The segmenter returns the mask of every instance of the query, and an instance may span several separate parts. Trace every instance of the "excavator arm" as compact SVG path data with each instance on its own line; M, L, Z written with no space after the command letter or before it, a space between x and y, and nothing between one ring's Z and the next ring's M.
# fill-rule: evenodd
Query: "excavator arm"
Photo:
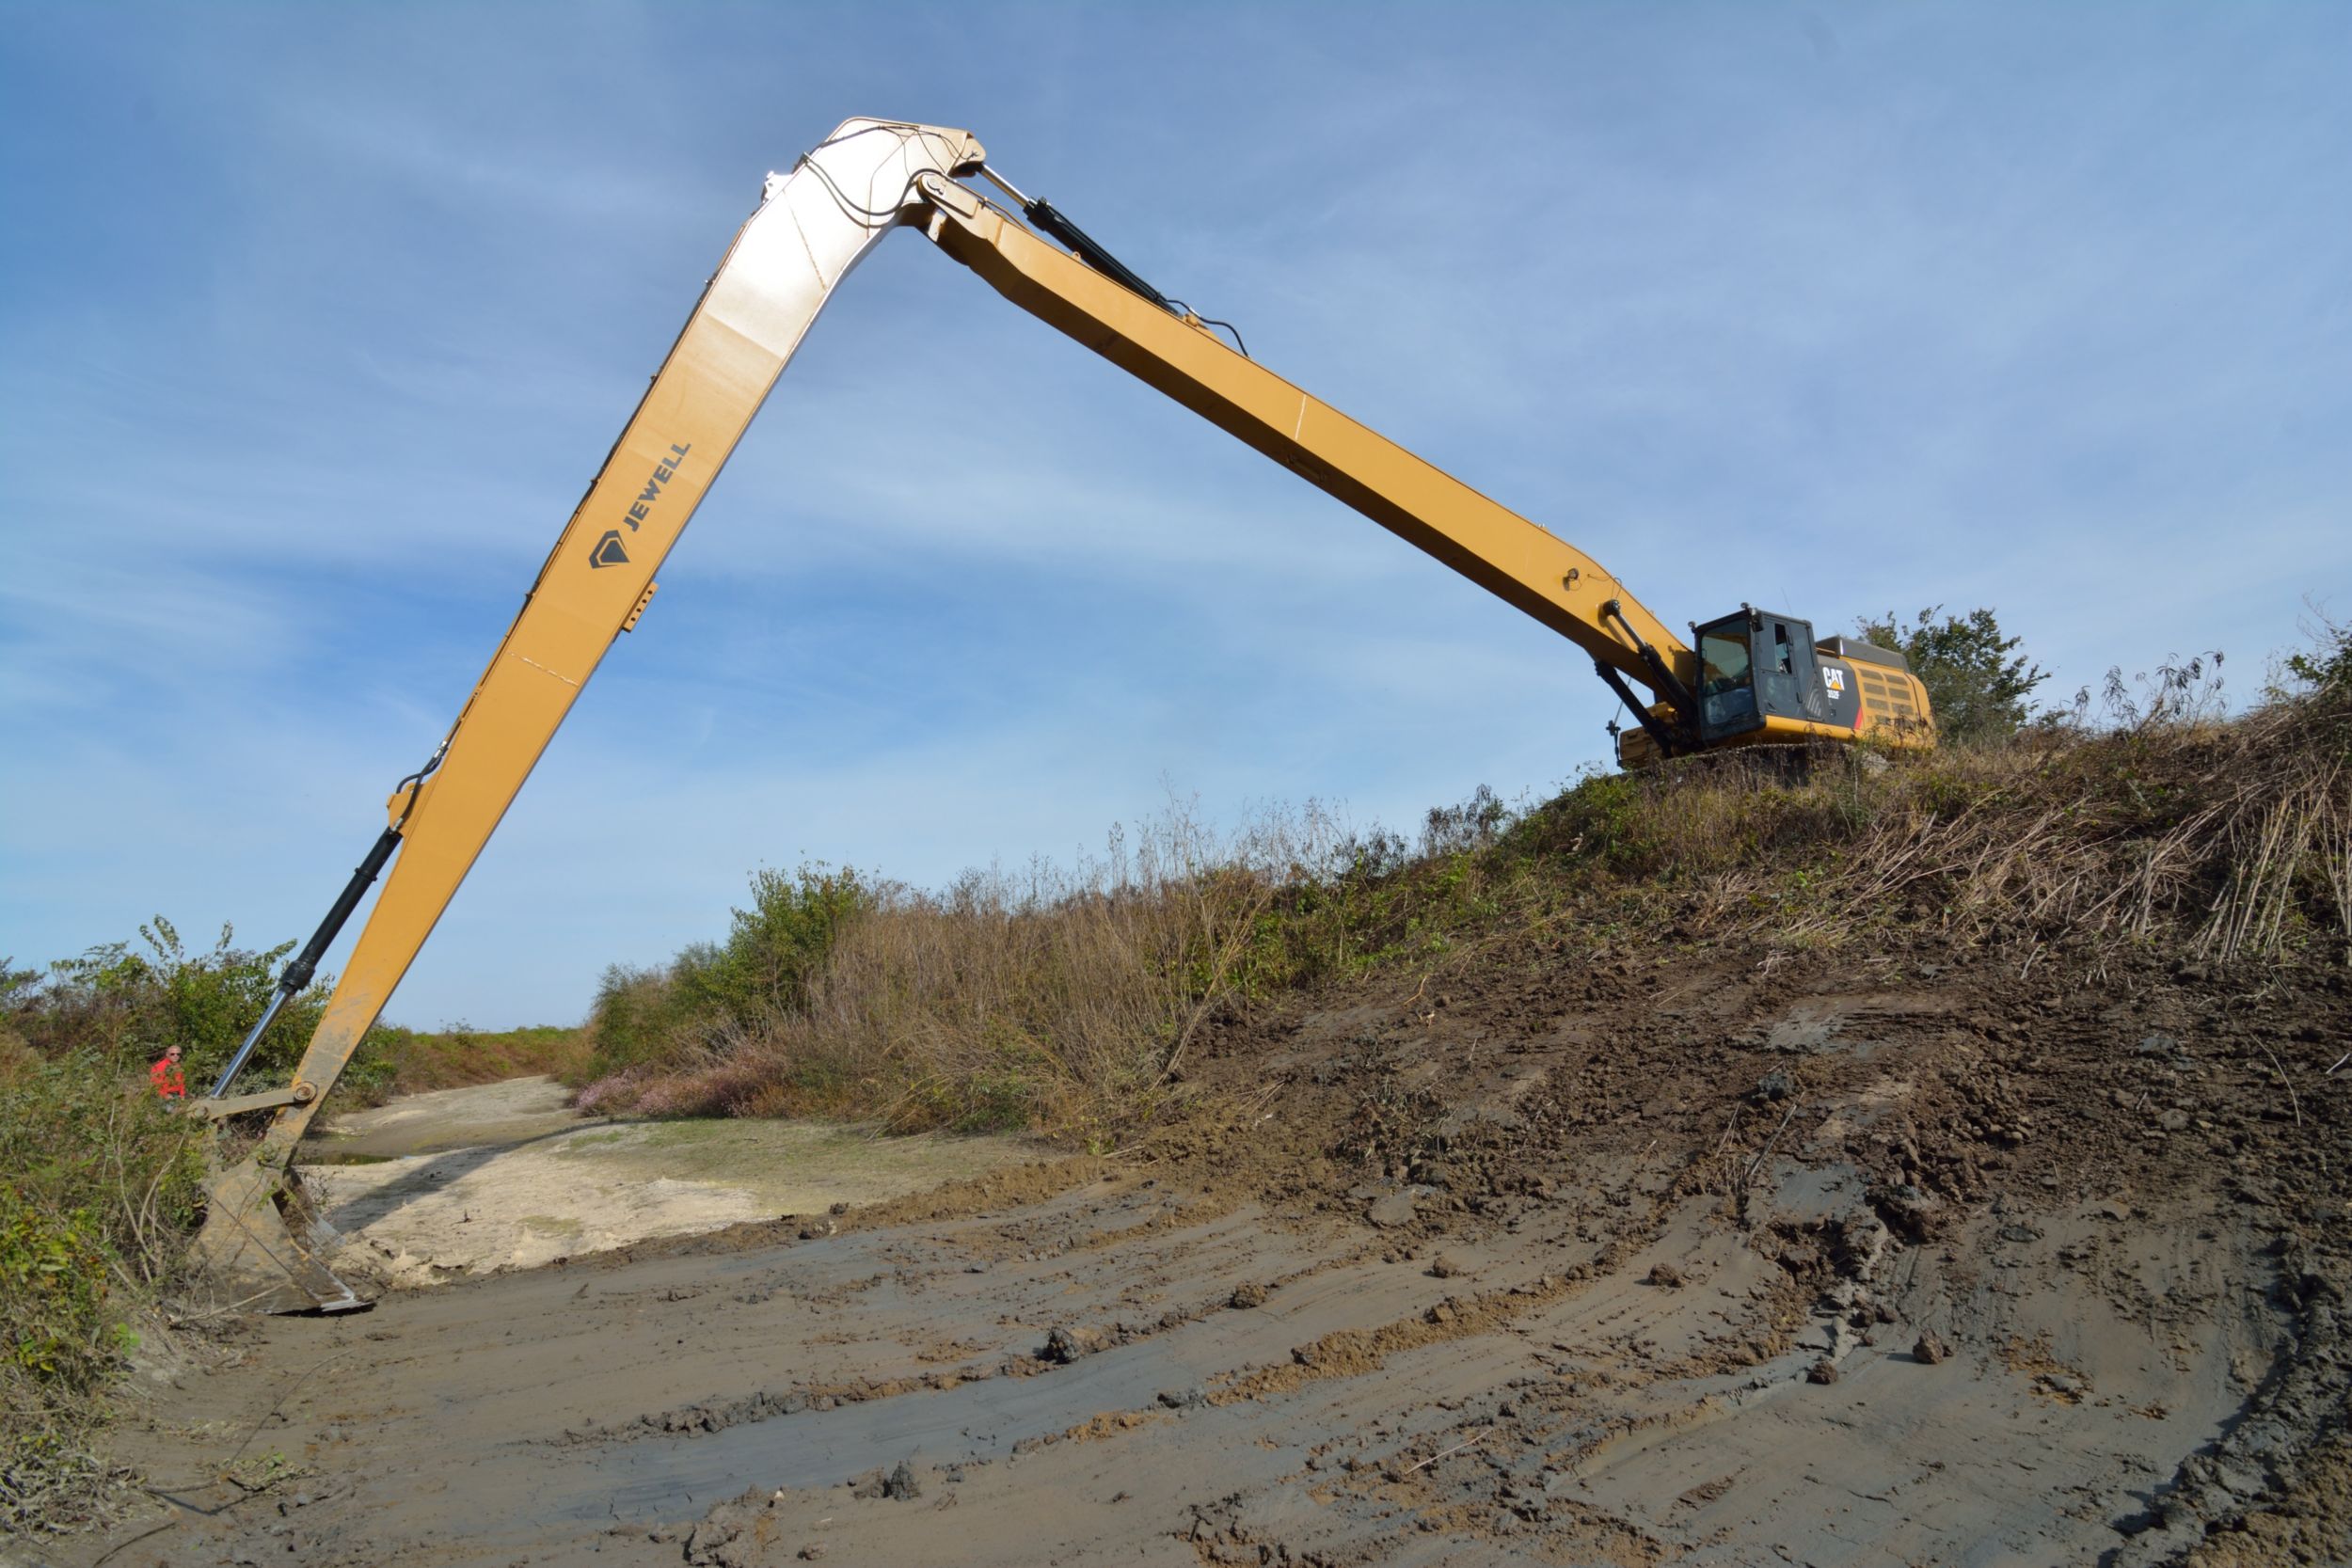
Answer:
M213 1112L270 1109L274 1118L254 1150L215 1179L199 1252L238 1304L278 1311L363 1306L320 1260L292 1173L294 1150L318 1107L385 1005L609 646L635 625L655 590L654 575L833 290L891 229L912 225L1016 304L1577 643L1635 712L1660 752L1689 749L1696 734L1698 657L1590 557L1258 365L1123 267L1046 203L1030 201L986 166L981 144L965 131L853 119L768 186L580 504L438 752L393 792L387 830L279 986L278 1004L297 990L385 863L392 870L287 1088L230 1099L227 1091L267 1017L214 1087ZM962 181L983 175L1020 203L1030 221L1073 247L1063 251ZM1655 702L1636 700L1627 682L1647 688Z
M1568 639L1603 663L1647 688L1664 684L1639 649L1644 641L1659 652L1669 674L1688 680L1692 655L1684 643L1589 556L1235 351L1208 328L1038 237L1000 208L953 181L927 175L917 184L932 207L924 232L1008 299Z
M326 1268L291 1170L294 1148L609 647L636 623L654 592L656 572L832 292L882 236L928 212L915 181L977 171L985 152L967 132L895 122L852 119L783 176L771 176L760 208L745 223L550 554L431 765L391 798L392 825L337 905L344 914L397 842L398 857L261 1142L214 1180L197 1250L215 1286L235 1304L262 1310L342 1310L365 1305ZM257 1027L213 1091L217 1105L260 1031ZM340 922L332 915L304 952L323 951Z

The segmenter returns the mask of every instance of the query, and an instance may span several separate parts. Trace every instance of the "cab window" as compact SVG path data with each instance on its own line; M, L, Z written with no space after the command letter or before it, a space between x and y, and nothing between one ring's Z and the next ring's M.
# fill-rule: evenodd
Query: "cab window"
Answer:
M1747 727L1743 721L1753 719L1756 710L1752 684L1753 671L1745 626L1734 629L1706 630L1700 637L1702 731L1709 733Z
M1751 674L1749 647L1745 635L1730 632L1708 631L1702 636L1700 643L1703 686L1702 696L1710 697L1748 686Z

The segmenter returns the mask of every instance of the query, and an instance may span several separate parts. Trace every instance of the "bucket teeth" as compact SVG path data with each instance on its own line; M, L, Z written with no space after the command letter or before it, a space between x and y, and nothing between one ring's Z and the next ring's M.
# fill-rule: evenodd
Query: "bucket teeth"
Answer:
M337 1232L315 1214L302 1192L299 1176L247 1158L208 1181L208 1217L194 1244L195 1257L216 1307L224 1310L272 1314L363 1310L373 1305L335 1275L325 1260L341 1242Z

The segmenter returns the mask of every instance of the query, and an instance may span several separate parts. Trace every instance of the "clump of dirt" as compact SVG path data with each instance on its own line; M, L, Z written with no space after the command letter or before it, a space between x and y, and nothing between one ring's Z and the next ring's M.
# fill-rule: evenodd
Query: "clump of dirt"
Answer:
M902 1460L886 1474L878 1468L850 1482L850 1496L861 1500L882 1499L897 1501L912 1500L922 1497L922 1489L910 1460Z
M2282 1563L2329 1563L2352 1560L2352 1437L2340 1432L2313 1449L2286 1483L2265 1495L2257 1506L2233 1512L2181 1558L2183 1568L2257 1568Z
M1100 1441L1126 1433L1165 1418L1165 1412L1146 1410L1103 1412L1062 1431L1024 1439L1014 1445L1013 1452L1017 1458L1057 1443L1080 1443Z
M1179 1167L1205 1164L1279 1216L1362 1212L1392 1195L1410 1195L1391 1257L1445 1239L1422 1268L1449 1279L1463 1243L1493 1244L1569 1196L1600 1264L1534 1289L1457 1294L1411 1318L1303 1341L1289 1360L1215 1384L1212 1402L1274 1399L1314 1380L1351 1378L1436 1341L1487 1333L1609 1271L1657 1233L1666 1199L1712 1199L1783 1272L1756 1329L1673 1366L1677 1373L1762 1366L1824 1321L1836 1332L1799 1370L1817 1386L1837 1385L1854 1349L1931 1368L1963 1354L1950 1326L1898 1323L1877 1259L1981 1233L2005 1248L2038 1243L2048 1215L2083 1209L2110 1227L2134 1224L2133 1194L2158 1195L2168 1209L2218 1203L2223 1220L2291 1240L2296 1328L2231 1439L2158 1489L2153 1507L2118 1516L2118 1540L2175 1553L2210 1535L2201 1560L2318 1537L2339 1515L2346 1377L2332 1338L2335 1307L2352 1272L2352 1197L2334 1129L2352 1109L2351 1075L2328 1069L2352 1030L2352 990L2340 971L2201 967L2148 948L2101 942L2058 952L1990 950L1913 928L1808 954L1754 940L1582 953L1523 938L1490 944L1449 971L1438 1009L1401 982L1393 1011L1353 995L1228 1010L1195 1049L1194 1084L1272 1113L1272 1126L1192 1125L1166 1145ZM2095 1378L2026 1335L1987 1346L2034 1397L2061 1408L2111 1402ZM1761 1224L1778 1172L1830 1167L1856 1172L1861 1203L1834 1218ZM2101 1283L2088 1241L2056 1258L2129 1311L2162 1311L2129 1276ZM1540 1442L1525 1417L1501 1419L1482 1447ZM1660 1259L1643 1275L1661 1294L1689 1293L1681 1266ZM1650 1187L1596 1192L1593 1171L1646 1170Z
M555 1441L568 1445L626 1441L641 1435L689 1436L715 1433L740 1425L923 1391L940 1392L993 1375L983 1368L902 1378L813 1384L785 1391L763 1390L731 1400L705 1402L641 1415L620 1425L566 1431Z

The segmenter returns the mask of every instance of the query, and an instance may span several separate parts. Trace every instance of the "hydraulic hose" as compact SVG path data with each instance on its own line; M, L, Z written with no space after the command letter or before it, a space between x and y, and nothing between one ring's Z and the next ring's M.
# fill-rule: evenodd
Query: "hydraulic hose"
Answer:
M370 887L375 881L402 840L398 827L388 827L373 844L309 942L280 974L277 990L261 1019L247 1034L210 1092L215 1101L225 1095L266 1030L287 1002L310 984L321 960Z

